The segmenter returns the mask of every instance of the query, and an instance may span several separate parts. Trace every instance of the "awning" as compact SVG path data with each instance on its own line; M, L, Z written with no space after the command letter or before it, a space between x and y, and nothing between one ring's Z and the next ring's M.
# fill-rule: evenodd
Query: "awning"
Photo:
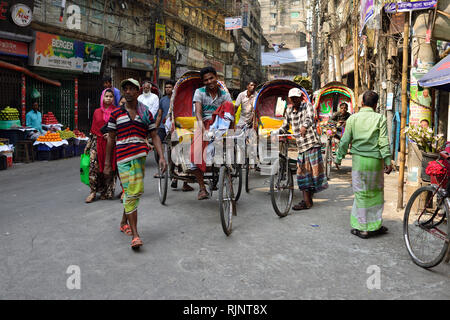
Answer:
M418 81L419 85L423 87L432 87L439 90L450 91L450 55L448 55L438 63L426 74Z

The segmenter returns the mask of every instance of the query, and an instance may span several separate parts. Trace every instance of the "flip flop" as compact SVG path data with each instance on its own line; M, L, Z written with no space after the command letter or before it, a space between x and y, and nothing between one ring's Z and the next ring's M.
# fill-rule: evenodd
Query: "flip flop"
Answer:
M135 237L135 239L134 237L131 243L131 248L133 249L137 249L143 245L143 243L141 239L139 237Z
M357 236L363 239L368 239L370 237L369 234L362 234L362 232L360 230L356 229L351 229L351 232L352 234Z
M120 231L128 235L132 235L132 233L130 225L126 224L122 226L120 226Z
M299 204L293 206L292 209L296 211L302 210L306 210L311 208L313 206L309 207L307 206L305 201L302 200Z
M198 194L198 200L202 200L210 198L209 197L209 193L205 190L207 189L202 189L204 190L200 190Z
M374 236L379 235L386 234L388 230L388 228L384 226L382 226L377 230L373 231L369 231L370 236Z

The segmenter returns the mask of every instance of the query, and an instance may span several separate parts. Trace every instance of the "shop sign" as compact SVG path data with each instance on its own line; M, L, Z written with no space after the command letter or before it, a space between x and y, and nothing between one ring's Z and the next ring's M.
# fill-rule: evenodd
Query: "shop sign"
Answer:
M164 49L166 48L166 29L165 25L160 24L156 23L155 30L155 48Z
M76 71L83 72L83 62L85 46L84 42L56 35L40 32L36 32L36 36L30 51L29 63L33 66L50 68L63 69L70 71Z
M240 17L233 17L225 18L225 30L230 30L241 29L243 26L242 16L238 16Z
M11 9L11 17L14 23L19 26L22 27L26 27L30 25L32 21L32 11L27 5L23 4L15 4Z
M384 8L386 13L406 12L410 11L423 10L435 8L437 4L437 0L429 0L427 1L422 1L406 2L390 3L385 5Z
M89 43L85 43L84 50L84 58L83 71L86 73L100 74L102 60L104 49L104 45L95 44Z
M28 57L28 47L27 43L9 40L4 39L0 39L0 54L10 55L24 57Z
M122 53L122 67L125 68L135 69L148 71L152 71L153 69L153 56L151 55L145 54L127 50L123 50Z
M171 60L165 59L160 59L159 66L159 77L162 79L171 79Z
M248 41L245 37L241 37L241 45L243 49L247 52L249 52L251 47L251 45L250 41Z

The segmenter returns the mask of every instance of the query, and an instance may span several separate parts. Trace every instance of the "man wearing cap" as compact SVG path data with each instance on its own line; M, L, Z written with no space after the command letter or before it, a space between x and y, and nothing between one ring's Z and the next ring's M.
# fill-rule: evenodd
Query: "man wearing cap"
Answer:
M115 109L111 114L107 127L109 132L106 149L106 155L104 171L105 175L111 175L111 152L115 142L116 148L117 167L124 191L123 206L124 204L124 212L120 227L121 231L132 236L131 248L135 249L143 245L137 230L137 209L140 198L144 190L144 180L146 156L149 150L146 140L149 131L159 157L159 165L163 173L166 169L166 163L160 139L157 133L154 119L152 114L147 107L138 101L139 91L140 87L139 82L134 79L127 79L121 82L121 87L127 103L123 106Z
M277 134L283 134L288 133L290 125L295 136L298 149L297 172L297 180L299 189L303 192L303 201L293 207L294 210L302 210L311 208L313 205L312 195L325 189L329 186L328 185L325 173L321 151L321 144L315 125L313 106L307 100L302 91L298 88L293 88L289 91L288 96L292 103L288 105L285 114L285 119L282 126L279 130L272 131L271 136L276 139Z

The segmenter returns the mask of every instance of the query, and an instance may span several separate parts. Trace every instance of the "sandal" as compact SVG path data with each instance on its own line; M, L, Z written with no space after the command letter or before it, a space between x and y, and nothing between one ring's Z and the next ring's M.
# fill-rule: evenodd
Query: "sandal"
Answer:
M357 236L363 239L367 239L369 238L369 234L368 233L364 234L360 230L356 229L351 229L351 232L352 234Z
M198 200L202 200L207 199L209 198L209 194L206 189L201 189L198 194Z
M95 193L91 193L86 199L85 202L88 203L92 203L95 199L96 195Z
M128 235L132 235L132 233L130 225L126 224L121 226L120 227L120 231Z
M379 235L386 234L388 230L388 228L384 226L382 226L377 230L373 231L369 231L370 236L374 236Z
M302 200L299 204L293 206L292 209L297 211L302 210L310 209L312 206L312 205L309 207L307 206L305 201Z
M183 185L182 191L185 192L189 192L194 190L195 189L187 184L185 185Z
M131 248L133 249L137 249L143 245L143 243L141 239L139 237L135 237L135 239L134 237L131 243Z

